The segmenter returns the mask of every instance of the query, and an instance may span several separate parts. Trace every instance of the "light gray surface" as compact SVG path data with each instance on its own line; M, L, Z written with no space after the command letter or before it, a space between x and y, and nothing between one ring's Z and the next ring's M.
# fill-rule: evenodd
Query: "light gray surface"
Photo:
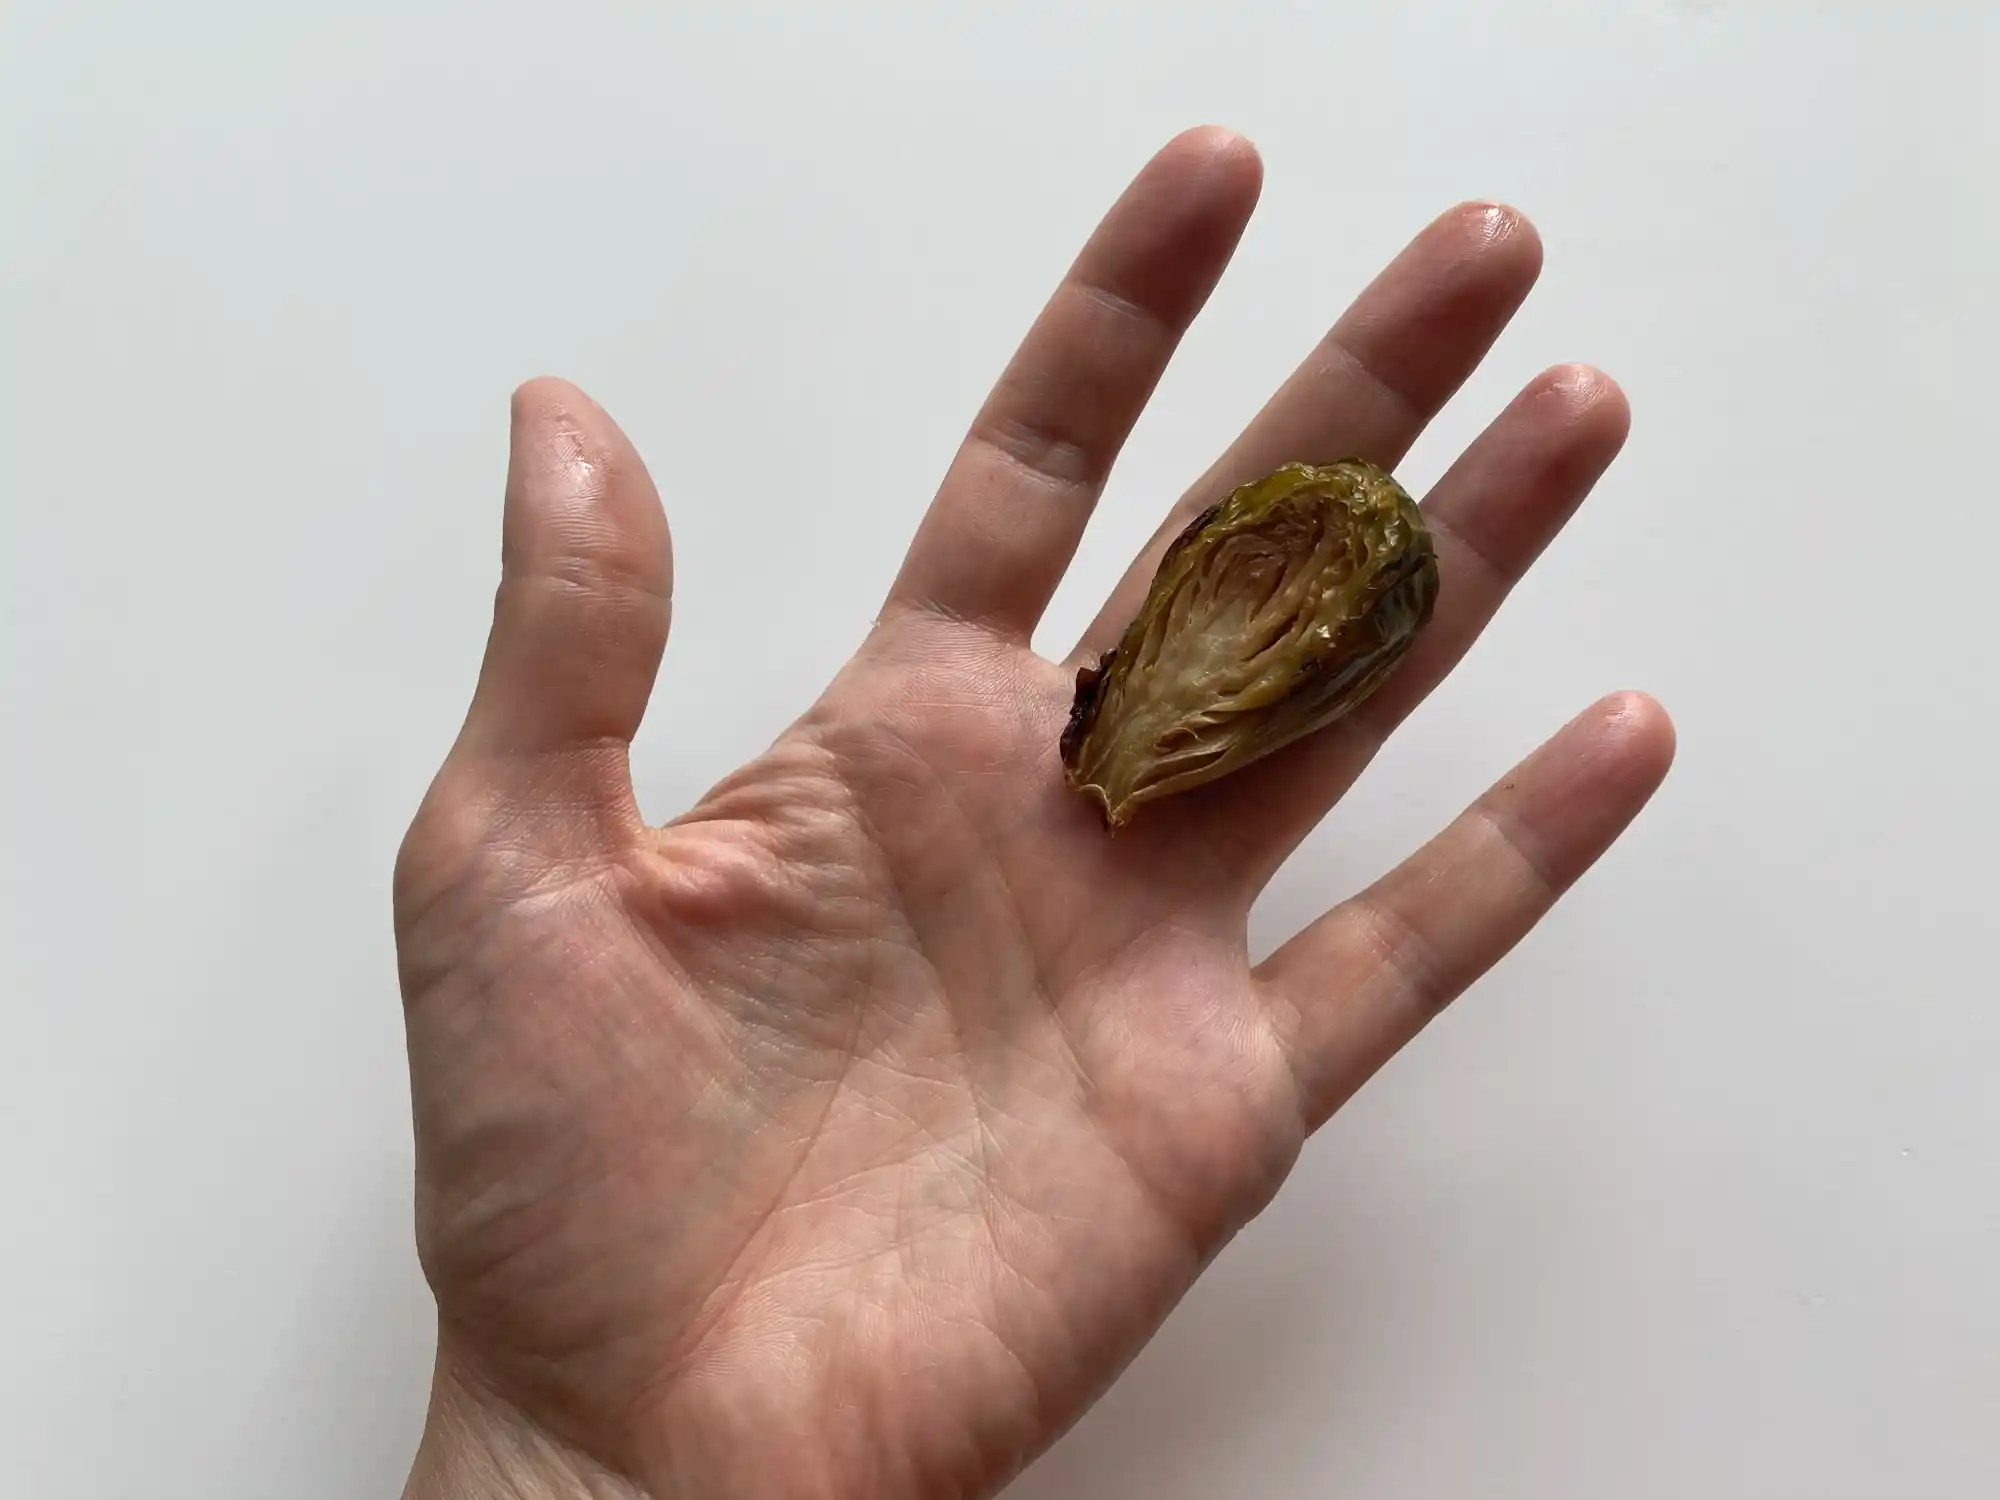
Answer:
M666 817L801 708L862 630L967 417L1090 222L1154 145L1203 119L1243 128L1267 153L1266 199L1238 260L1140 430L1047 629L1064 644L1155 516L1406 234L1460 196L1508 197L1543 227L1549 267L1532 305L1407 468L1418 485L1536 368L1582 358L1620 376L1638 414L1628 455L1460 672L1283 876L1258 916L1267 943L1383 867L1574 709L1608 688L1649 688L1678 718L1681 763L1632 836L1513 959L1348 1109L1113 1394L1014 1493L1041 1497L1982 1497L2000 1493L2000 1011L1992 962L1996 729L1992 353L2000 327L1995 7L1737 4L765 6L15 2L0 12L0 430L5 456L5 890L0 1057L7 1232L0 1239L0 1494L323 1500L395 1493L420 1421L431 1331L408 1237L406 1090L386 912L390 854L468 692L494 576L507 390L543 370L579 380L628 425L668 497L681 563L675 636L637 763L647 809ZM750 462L803 476L747 500L736 481Z

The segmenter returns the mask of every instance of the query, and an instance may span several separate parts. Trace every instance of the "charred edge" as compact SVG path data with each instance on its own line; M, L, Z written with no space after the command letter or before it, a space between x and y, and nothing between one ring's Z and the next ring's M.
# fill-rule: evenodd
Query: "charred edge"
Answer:
M1409 553L1399 561L1395 575L1383 597L1399 592L1411 596L1409 602L1413 607L1412 633L1427 625L1436 605L1440 579L1434 549L1426 545Z
M1103 653L1095 666L1083 666L1077 673L1075 691L1069 717L1059 743L1060 756L1067 770L1076 771L1082 746L1093 722L1101 696L1102 686L1116 655L1115 648Z
M1434 614L1441 587L1441 574L1434 551L1426 545L1421 565L1415 575L1422 592L1422 597L1417 625L1420 630L1428 624Z
M1196 539L1209 525L1223 508L1224 502L1216 502L1199 513L1178 533L1163 555L1155 576L1163 574L1182 550Z

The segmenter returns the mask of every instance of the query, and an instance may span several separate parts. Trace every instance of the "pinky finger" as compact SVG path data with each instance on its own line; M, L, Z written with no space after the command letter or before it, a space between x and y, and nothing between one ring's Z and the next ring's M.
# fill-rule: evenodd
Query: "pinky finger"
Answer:
M1437 1014L1516 945L1624 831L1662 781L1674 755L1673 727L1658 703L1637 693L1603 699L1566 726L1423 848L1363 893L1335 908L1280 948L1258 971L1286 1030L1311 1124L1319 1125Z

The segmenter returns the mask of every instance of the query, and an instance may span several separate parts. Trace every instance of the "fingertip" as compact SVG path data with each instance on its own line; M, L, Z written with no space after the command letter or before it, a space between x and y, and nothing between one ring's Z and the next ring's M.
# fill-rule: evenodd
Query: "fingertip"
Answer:
M568 381L548 374L527 379L515 387L510 399L510 421L516 436L534 436L564 428L601 447L624 449L627 445L616 423L585 391Z
M1675 751L1673 722L1655 699L1634 690L1607 694L1582 711L1495 790L1515 805L1519 820L1543 830L1557 847L1601 847L1637 813L1665 778Z
M517 385L510 401L510 452L502 521L502 576L486 658L468 720L468 747L545 751L614 740L629 742L644 712L670 623L673 576L671 541L657 492L639 456L616 422L587 394L568 382L544 375Z
M1606 746L1634 770L1637 779L1656 785L1670 769L1677 752L1677 729L1669 713L1657 699L1641 691L1625 690L1606 695L1594 705L1591 711Z
M1571 361L1550 366L1539 375L1534 383L1536 388L1564 397L1580 407L1622 407L1627 403L1622 387L1603 369L1587 363Z
M1224 238L1232 245L1260 199L1263 181L1263 160L1254 145L1241 134L1224 126L1202 125L1180 133L1156 154L1146 174L1162 173L1174 183L1173 191L1193 218L1207 221L1212 227L1206 234Z
M513 414L519 417L526 417L566 405L594 404L578 387L556 376L544 374L525 379L512 392L510 403Z
M1519 211L1498 202L1466 202L1444 212L1419 231L1338 321L1330 337L1423 419L1458 389L1531 292L1541 268L1540 238ZM1396 447L1406 445L1413 432L1398 432Z
M516 438L516 457L520 456L522 438L532 443L560 436L571 460L580 458L609 469L614 463L621 474L631 474L650 487L651 482L630 441L615 420L583 389L558 377L542 375L517 384L510 399L510 422Z
M1222 138L1211 148L1211 159L1240 217L1247 219L1260 199L1264 181L1264 163L1260 152L1248 138L1231 131L1222 131Z
M1501 817L1555 886L1564 887L1599 857L1639 813L1665 777L1674 753L1674 726L1662 707L1646 694L1627 691L1606 695L1582 711L1487 793L1482 804Z
M609 551L627 551L642 570L660 571L671 567L667 527L657 491L641 457L616 421L582 389L557 377L539 376L517 385L510 402L510 458L507 490L506 543L509 560L543 559L576 551L597 555ZM670 586L664 574L658 587Z
M1629 400L1620 384L1603 370L1588 364L1572 362L1551 366L1534 379L1525 393L1529 401L1556 407L1564 424L1576 428L1589 439L1589 448L1615 455L1630 432L1631 412Z
M1490 265L1498 272L1531 282L1539 275L1544 259L1544 246L1538 229L1524 212L1510 203L1492 199L1477 199L1461 202L1438 217L1431 230L1457 241L1463 253Z
M1254 198L1263 185L1264 165L1260 151L1249 137L1229 127L1218 125L1203 125L1186 132L1181 138L1205 157L1216 171Z
M1182 152L1236 164L1240 168L1261 173L1261 157L1256 146L1247 135L1231 127L1217 123L1205 123L1182 130L1162 148L1163 152Z

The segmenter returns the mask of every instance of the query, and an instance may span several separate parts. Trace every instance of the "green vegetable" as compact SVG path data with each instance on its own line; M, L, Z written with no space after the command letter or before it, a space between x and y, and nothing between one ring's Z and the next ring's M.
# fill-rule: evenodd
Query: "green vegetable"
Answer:
M1317 467L1294 463L1238 489L1191 521L1163 556L1145 602L1114 648L1080 673L1060 752L1069 785L1097 800L1112 829L1128 822L1138 804L1177 793L1224 776L1346 715L1367 699L1395 669L1432 613L1439 579L1431 537L1414 501L1388 472L1358 459Z

